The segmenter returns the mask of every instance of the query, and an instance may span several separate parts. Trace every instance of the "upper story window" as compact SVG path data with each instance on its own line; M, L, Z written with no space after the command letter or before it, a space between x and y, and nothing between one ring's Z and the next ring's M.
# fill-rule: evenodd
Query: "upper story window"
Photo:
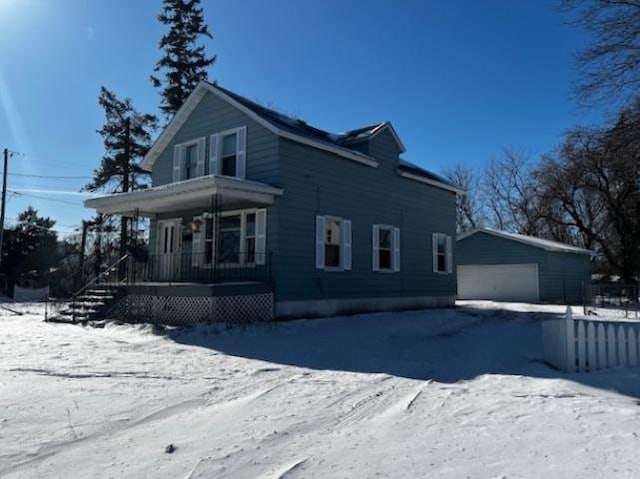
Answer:
M174 146L173 167L173 181L175 182L193 178L204 175L205 161L206 138L204 137L195 140L180 144Z
M237 149L238 151L237 138L238 136L236 132L222 136L222 155L221 174L228 176L237 176Z
M373 225L372 230L372 269L375 271L400 271L400 229L392 226L382 225Z
M193 178L197 176L198 150L198 143L186 146L185 153L185 179Z
M351 269L351 221L331 216L316 216L316 268L332 271Z
M211 135L210 143L209 173L212 174L244 178L246 174L246 146L247 130L244 126Z
M433 270L437 273L447 274L452 272L452 238L446 234L440 233L433 233L432 238L433 260Z

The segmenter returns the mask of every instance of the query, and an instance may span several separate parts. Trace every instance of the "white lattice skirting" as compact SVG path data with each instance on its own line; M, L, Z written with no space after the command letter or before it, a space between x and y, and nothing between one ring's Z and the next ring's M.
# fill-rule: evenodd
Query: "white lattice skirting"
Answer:
M171 296L129 295L123 298L113 310L113 315L124 320L169 325L191 325L199 323L215 322L236 323L248 323L273 320L273 293L257 293L242 295L206 297L207 296Z

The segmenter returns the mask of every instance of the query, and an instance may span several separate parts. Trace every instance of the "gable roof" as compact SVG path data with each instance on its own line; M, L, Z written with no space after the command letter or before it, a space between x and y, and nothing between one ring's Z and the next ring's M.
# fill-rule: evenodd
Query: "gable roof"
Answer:
M457 238L457 241L461 241L469 237L478 233L483 233L509 240L514 241L549 251L591 255L595 254L593 251L554 241L540 238L502 231L489 228L478 228L463 234Z
M193 111L206 93L210 92L243 112L272 132L282 137L328 151L369 166L377 167L378 163L376 159L348 146L373 138L382 131L389 130L402 153L406 149L390 122L375 124L341 133L333 133L311 126L302 120L293 118L261 105L244 97L219 86L207 82L201 81L187 99L155 142L140 165L143 169L150 171L155 161L165 148L170 144L171 140Z
M406 151L402 143L390 122L379 123L340 133L332 133L322 129L317 128L300 119L294 118L259 104L218 85L212 85L239 103L279 128L307 138L327 142L336 146L345 147L350 144L357 143L367 140L375 136L382 131L388 128L402 152Z

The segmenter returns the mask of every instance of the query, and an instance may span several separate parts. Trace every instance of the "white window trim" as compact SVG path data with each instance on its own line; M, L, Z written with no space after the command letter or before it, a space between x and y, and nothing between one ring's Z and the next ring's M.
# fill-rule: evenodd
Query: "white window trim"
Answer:
M215 133L213 136L217 136L216 160L214 161L216 169L215 175L239 178L246 178L246 157L247 127L243 125L239 127L234 128ZM236 156L235 175L222 175L223 163L223 151L224 137L236 134ZM244 141L241 145L241 134L244 130ZM241 175L237 174L240 172L244 174Z
M433 233L432 236L433 272L439 275L447 275L452 274L453 270L452 243L452 237L444 233ZM445 238L445 271L438 270L438 258L441 254L438 253L438 238Z
M187 171L186 164L187 159L186 154L187 148L196 145L196 154L197 158L196 167L196 173L194 177L189 179L198 178L196 177L204 176L205 172L206 152L206 137L200 137L175 145L174 148L180 148L180 162L179 169L180 173L178 181L182 181L187 180L186 175ZM204 151L200 151L202 147Z
M396 248L395 241L395 230L398 228L392 225L376 224L372 228L372 234L376 234L375 238L373 238L376 243L372 250L372 255L378 254L377 269L373 268L373 271L383 273L392 273L399 272L399 269L396 269L396 263L395 252ZM381 268L379 261L379 253L380 249L379 242L379 230L387 230L390 234L390 268Z
M204 261L204 254L205 250L204 246L206 239L206 230L202 232L202 252L203 257L200 267L204 269L211 269L215 267L220 268L242 267L253 268L260 265L255 257L253 262L247 264L244 260L246 253L246 216L249 214L256 214L256 229L257 227L257 217L259 208L242 209L225 211L217 213L218 218L240 215L240 263L217 263L217 248L214 248L213 253L212 262L207 265ZM214 216L211 212L203 212L202 217L203 221ZM213 244L216 245L217 239L215 236L218 232L214 224L214 235ZM257 250L257 234L253 234L256 239L256 249ZM206 224L203 226L206 228ZM264 254L266 255L266 249ZM255 254L259 253L256 251Z
M316 227L317 225L317 218L320 217L324 218L323 224L324 228L322 236L323 240L322 245L324 252L325 242L326 226L328 221L335 221L339 224L340 230L340 242L339 246L340 250L340 266L326 266L326 256L325 254L323 264L320 268L316 261L316 269L327 272L337 272L350 271L352 268L352 250L353 246L352 235L352 222L349 220L344 218L331 215L316 215ZM345 238L344 229L346 221L350 225L349 234L350 238ZM350 260L348 265L346 264L347 256L344 252L350 247ZM318 233L316 230L316 243Z

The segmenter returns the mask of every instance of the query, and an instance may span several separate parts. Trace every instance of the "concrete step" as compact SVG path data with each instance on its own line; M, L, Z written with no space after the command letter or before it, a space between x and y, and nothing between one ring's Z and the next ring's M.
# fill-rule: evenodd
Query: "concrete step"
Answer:
M110 296L104 295L105 296L84 295L80 295L76 300L77 302L86 303L104 303L109 301L113 299L115 296L111 295Z

